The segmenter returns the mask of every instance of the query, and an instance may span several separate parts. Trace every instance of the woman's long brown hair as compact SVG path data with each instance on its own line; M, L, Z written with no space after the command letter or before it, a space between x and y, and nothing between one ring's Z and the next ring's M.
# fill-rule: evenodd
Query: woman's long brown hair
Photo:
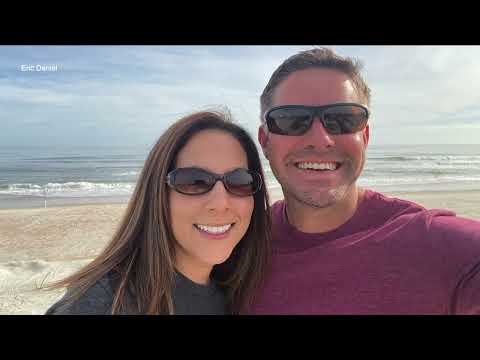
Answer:
M114 296L111 314L175 314L172 295L175 278L175 242L170 219L169 189L165 181L167 173L174 168L177 155L193 135L208 129L218 129L230 134L240 142L247 156L249 169L255 170L261 174L263 182L261 190L254 195L254 208L250 224L245 235L225 263L214 266L211 276L226 293L229 312L233 314L239 313L250 304L258 287L265 275L269 260L270 250L270 223L269 202L264 175L256 145L246 131L231 121L228 113L213 111L204 111L187 116L174 123L159 139L150 152L147 158L122 220L111 241L93 261L71 276L46 286L47 289L69 288L71 296L65 301L74 301L107 274L115 274Z

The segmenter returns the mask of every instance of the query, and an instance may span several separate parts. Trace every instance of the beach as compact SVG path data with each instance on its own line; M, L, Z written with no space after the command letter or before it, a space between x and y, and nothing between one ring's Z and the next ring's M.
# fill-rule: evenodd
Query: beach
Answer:
M480 220L480 191L472 190L466 190L464 191L440 191L408 192L399 192L385 193L387 195L416 202L427 208L432 209L436 208L443 209L448 209L454 211L459 216Z
M82 205L45 208L0 210L0 314L43 314L49 306L62 296L63 290L52 291L36 290L42 282L56 280L69 275L92 260L95 255L99 253L112 236L126 208L126 204L101 204L97 205Z
M35 290L42 282L56 280L72 273L89 262L98 254L111 238L126 208L126 203L121 204L94 204L22 209L4 209L0 211L0 314L42 314L63 294L62 290L53 291ZM459 191L455 192L425 192L419 193L397 192L389 195L417 202L428 208L447 208L455 211L457 215L480 220L480 191ZM272 197L272 202L279 199L278 195Z

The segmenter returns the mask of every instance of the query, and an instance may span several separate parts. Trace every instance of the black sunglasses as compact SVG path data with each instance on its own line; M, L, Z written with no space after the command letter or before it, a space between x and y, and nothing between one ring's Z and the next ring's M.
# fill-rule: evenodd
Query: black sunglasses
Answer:
M262 185L262 178L256 171L240 168L234 170L221 175L210 172L200 168L191 167L185 168L178 168L168 173L167 178L167 184L176 191L182 194L189 195L200 195L209 192L215 185L217 181L221 181L228 192L237 196L251 196L260 190Z
M362 130L366 127L369 116L369 112L368 108L360 104L354 103L337 103L323 106L287 105L274 107L270 109L265 113L264 117L269 131L275 134L291 136L299 136L304 134L311 128L314 119L317 115L326 131L332 135L351 134Z

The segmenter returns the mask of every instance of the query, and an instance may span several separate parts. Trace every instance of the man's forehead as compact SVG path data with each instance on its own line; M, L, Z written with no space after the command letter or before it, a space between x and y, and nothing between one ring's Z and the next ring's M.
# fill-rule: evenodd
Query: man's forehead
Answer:
M339 102L358 102L359 100L352 80L345 74L339 71L330 69L318 69L316 68L297 71L291 74L280 83L275 90L273 96L273 106L281 104L294 104L317 105L322 105Z

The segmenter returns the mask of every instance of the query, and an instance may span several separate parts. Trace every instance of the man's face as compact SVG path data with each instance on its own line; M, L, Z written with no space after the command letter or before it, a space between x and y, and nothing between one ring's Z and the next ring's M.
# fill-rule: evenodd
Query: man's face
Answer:
M353 187L363 168L365 160L365 152L369 137L369 130L368 126L363 130L353 134L331 135L326 132L317 117L310 128L303 136L286 136L270 133L261 126L258 135L265 155L269 160L272 170L283 189L284 194L287 200L291 199L315 208L324 208L343 200ZM295 72L282 81L273 94L273 106L298 104L305 105L325 105L334 103L351 102L361 103L352 82L348 76L338 71L327 69L308 69ZM313 163L318 168L326 165L330 166L335 165L335 170L326 170L304 169Z

